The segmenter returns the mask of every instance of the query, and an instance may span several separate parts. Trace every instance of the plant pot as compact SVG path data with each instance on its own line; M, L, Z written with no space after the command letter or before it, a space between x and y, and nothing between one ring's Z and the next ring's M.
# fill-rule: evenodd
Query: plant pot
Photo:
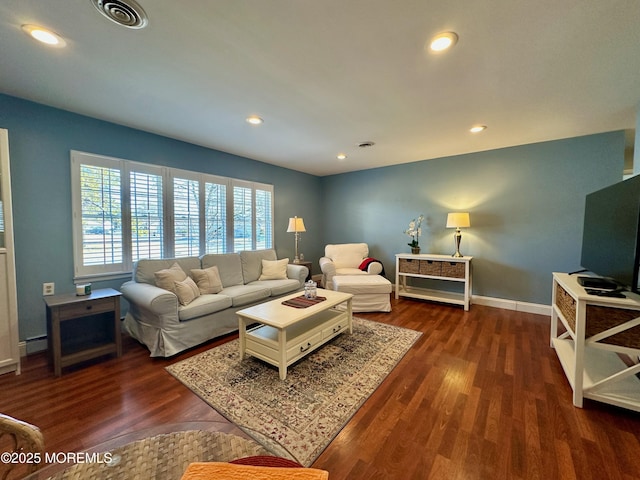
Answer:
M420 247L411 247L411 253L414 254L419 254L421 249Z

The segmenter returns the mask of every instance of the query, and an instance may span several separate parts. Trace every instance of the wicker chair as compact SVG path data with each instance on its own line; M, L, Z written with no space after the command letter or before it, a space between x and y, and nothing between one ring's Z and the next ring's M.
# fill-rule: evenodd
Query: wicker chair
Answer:
M34 472L44 465L44 439L42 433L37 427L6 415L0 414L0 452L8 452L18 454L28 454L24 457L32 462L27 464L23 459L16 458L17 462L4 462L0 463L0 480L6 480L10 478L20 478Z

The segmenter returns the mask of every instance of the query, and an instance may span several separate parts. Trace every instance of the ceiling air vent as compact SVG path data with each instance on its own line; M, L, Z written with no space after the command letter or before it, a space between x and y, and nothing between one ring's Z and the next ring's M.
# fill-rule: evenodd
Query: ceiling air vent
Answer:
M127 28L138 29L144 28L148 22L147 16L143 9L133 0L91 0L98 11L110 20Z

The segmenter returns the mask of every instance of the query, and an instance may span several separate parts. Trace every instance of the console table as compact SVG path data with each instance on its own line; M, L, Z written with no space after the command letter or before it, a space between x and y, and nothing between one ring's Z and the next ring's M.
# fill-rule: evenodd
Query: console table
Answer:
M469 256L461 257L453 257L449 255L427 254L396 254L396 271L395 298L397 299L401 296L453 304L463 306L466 312L470 309L472 287L471 262L473 257ZM416 287L408 284L407 278L418 278L460 283L464 286L462 293Z
M120 291L108 288L93 291L89 296L78 296L74 294L64 294L44 297L47 309L47 331L50 356L53 362L55 376L60 376L64 367L104 355L115 353L119 358L122 354L122 343L120 331ZM89 322L101 322L100 328L96 329ZM65 332L65 326L69 326L69 332Z
M573 391L573 404L577 407L583 407L583 399L587 398L640 412L640 380L636 376L640 371L638 360L640 353L640 296L626 291L625 298L606 297L588 294L577 280L577 276L563 273L553 273L551 333L551 345L555 350Z

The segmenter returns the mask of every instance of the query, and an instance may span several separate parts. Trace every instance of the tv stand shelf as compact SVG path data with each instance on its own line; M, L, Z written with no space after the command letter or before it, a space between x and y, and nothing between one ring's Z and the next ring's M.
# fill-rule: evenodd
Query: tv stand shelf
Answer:
M584 397L640 412L640 379L636 376L640 371L640 295L625 291L626 298L605 297L587 294L584 288L578 282L577 276L561 273L553 273L551 333L551 345L555 350L573 391L573 405L582 408Z

